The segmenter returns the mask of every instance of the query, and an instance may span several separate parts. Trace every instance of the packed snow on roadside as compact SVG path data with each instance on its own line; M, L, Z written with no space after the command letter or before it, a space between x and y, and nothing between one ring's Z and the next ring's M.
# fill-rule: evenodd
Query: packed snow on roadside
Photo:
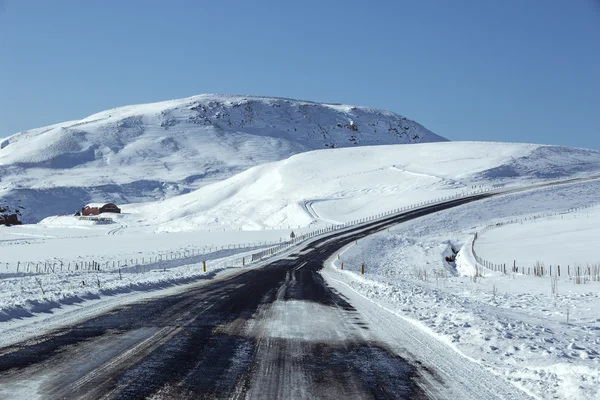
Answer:
M344 281L358 292L390 309L431 329L439 339L530 393L544 399L600 399L600 282L596 281L580 284L562 274L557 283L557 295L552 295L552 278L497 273L478 267L485 277L462 276L454 266L446 262L445 257L460 249L456 263L469 262L470 238L484 226L521 217L561 214L527 223L507 225L488 231L476 241L476 252L489 259L509 262L515 257L527 262L560 260L566 264L599 262L589 239L584 251L576 244L582 237L597 238L595 231L600 222L600 207L586 208L599 204L600 180L489 199L425 217L364 239L341 250L339 259L333 258L324 273L326 278ZM583 211L570 213L568 209L586 207ZM366 273L361 276L361 266L364 262Z
M172 252L142 260L142 257L119 261L114 267L112 263L107 265L102 263L94 264L90 262L69 263L69 271L66 265L51 265L47 271L42 263L39 267L39 273L35 271L36 265L30 266L30 272L8 273L0 273L0 323L31 316L66 306L83 303L85 300L96 299L100 296L109 296L144 291L152 291L176 285L180 285L203 279L211 279L224 270L242 268L250 266L251 254L263 248L259 246L250 248L218 249L202 252Z
M156 290L169 286L184 284L194 280L212 278L218 272L228 269L236 269L250 265L251 254L289 240L290 230L265 230L257 232L239 231L225 231L161 234L155 234L127 226L128 215L114 215L114 223L97 225L89 221L80 221L72 217L51 217L38 224L7 227L0 225L0 249L3 255L0 264L0 322L26 317L102 296ZM299 235L309 230L301 229L294 232ZM207 265L207 273L203 272L205 260Z

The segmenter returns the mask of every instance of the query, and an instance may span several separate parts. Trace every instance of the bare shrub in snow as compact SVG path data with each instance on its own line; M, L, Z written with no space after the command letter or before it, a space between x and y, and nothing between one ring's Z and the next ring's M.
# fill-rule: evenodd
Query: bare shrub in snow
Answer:
M574 282L577 284L581 284L581 278L579 274L579 267L575 267L574 270L575 275L574 276Z
M428 274L426 269L422 268L415 268L414 273L414 277L416 280L420 280L426 282L428 282Z
M600 281L600 264L593 264L591 267L591 275L592 275L591 279L594 281Z
M534 276L539 277L545 276L544 275L545 267L544 263L537 261L536 262L534 266Z
M448 271L444 269L440 269L442 270L435 270L433 271L436 282L436 286L439 287L440 281L443 285L447 282L448 278Z

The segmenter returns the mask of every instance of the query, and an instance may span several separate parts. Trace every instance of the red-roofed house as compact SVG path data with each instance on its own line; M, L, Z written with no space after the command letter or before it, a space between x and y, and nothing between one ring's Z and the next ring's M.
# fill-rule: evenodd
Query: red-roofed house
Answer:
M112 203L91 203L82 208L82 216L98 215L102 213L121 213L121 209Z

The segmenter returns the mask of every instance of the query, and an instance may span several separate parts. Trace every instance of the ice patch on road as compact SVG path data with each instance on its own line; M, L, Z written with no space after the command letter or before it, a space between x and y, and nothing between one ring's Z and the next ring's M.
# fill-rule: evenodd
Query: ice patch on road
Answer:
M315 342L342 342L348 340L346 331L332 329L331 321L339 319L339 310L315 302L291 300L287 301L278 300L271 304L264 305L258 315L249 322L248 331L257 336Z

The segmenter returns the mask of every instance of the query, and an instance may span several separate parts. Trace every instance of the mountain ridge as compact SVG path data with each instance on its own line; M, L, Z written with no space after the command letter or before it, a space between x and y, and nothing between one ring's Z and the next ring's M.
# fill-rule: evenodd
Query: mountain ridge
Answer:
M107 201L122 203L153 201L189 192L209 183L227 178L254 166L287 158L295 154L318 149L329 148L447 141L416 122L393 112L366 107L261 96L203 94L181 99L119 107L99 112L82 119L16 133L0 141L0 196L6 202L22 200L29 209L25 220L34 222L49 215L73 212L86 202Z

